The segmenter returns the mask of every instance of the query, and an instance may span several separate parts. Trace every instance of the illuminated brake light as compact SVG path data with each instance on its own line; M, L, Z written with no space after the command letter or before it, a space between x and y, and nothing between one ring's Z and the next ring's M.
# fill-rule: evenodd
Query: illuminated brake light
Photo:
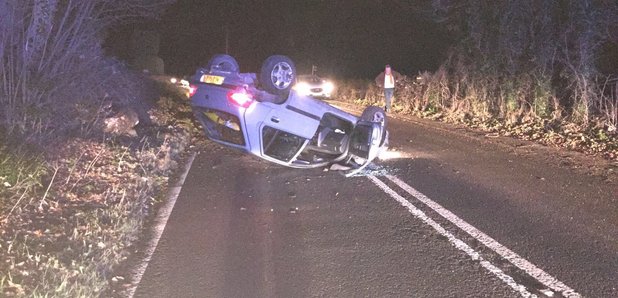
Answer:
M236 105L244 108L248 108L252 103L253 99L252 95L244 90L239 91L237 90L238 91L233 91L228 94L228 97L229 101Z
M189 84L189 97L191 97L195 94L197 90L197 86L191 84L190 86Z

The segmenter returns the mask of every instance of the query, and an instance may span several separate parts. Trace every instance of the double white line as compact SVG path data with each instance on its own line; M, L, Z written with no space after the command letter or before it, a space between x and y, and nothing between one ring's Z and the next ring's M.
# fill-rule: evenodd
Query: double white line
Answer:
M554 292L559 292L565 297L573 298L582 296L566 285L487 235L466 222L451 212L396 177L391 175L385 175L385 177L405 191L471 236L529 275L548 288L540 291L549 297L553 296ZM510 276L505 273L499 268L483 258L480 254L464 242L445 229L438 223L429 217L422 211L375 176L366 176L376 185L410 211L416 217L435 229L440 234L446 237L452 245L464 252L474 260L479 261L482 266L524 297L537 297L524 286L518 283Z

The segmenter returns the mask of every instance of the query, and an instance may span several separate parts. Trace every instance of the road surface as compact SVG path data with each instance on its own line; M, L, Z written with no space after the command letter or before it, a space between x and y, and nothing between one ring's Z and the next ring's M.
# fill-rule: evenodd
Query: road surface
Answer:
M444 124L398 118L389 120L392 151L388 159L375 162L371 169L356 177L346 178L338 172L285 168L209 143L195 159L133 297L528 297L618 297L618 185L607 170L594 167L579 155L566 153L517 140L493 138Z

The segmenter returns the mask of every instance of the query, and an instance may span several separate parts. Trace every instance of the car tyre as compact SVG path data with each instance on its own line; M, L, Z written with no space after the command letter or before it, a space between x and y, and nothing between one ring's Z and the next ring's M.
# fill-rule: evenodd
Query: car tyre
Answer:
M264 62L261 69L259 80L262 88L266 91L285 99L288 95L296 78L296 70L295 65L289 57L281 55L274 55L267 58Z
M239 72L239 65L236 60L236 59L229 55L225 54L217 54L211 58L207 65L207 69L210 71L214 70L227 72L231 73L235 73Z
M363 120L373 122L377 122L381 123L385 133L383 133L382 138L380 144L381 146L385 144L387 135L386 132L387 120L386 113L384 109L376 106L370 106L365 109L361 115L360 119Z
M381 123L383 127L386 127L387 122L386 113L382 108L375 106L370 106L366 108L365 109L361 115L360 119L363 120L373 122L377 122Z

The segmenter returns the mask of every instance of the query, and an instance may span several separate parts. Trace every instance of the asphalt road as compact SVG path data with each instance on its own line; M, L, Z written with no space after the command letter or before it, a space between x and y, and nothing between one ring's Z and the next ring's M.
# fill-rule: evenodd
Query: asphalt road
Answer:
M194 161L156 248L135 293L135 297L515 297L536 295L540 297L618 297L618 185L606 169L598 169L585 158L515 140L492 138L446 125L417 120L390 119L392 158L376 162L372 169L356 177L347 178L335 171L287 169L213 144L207 144Z

